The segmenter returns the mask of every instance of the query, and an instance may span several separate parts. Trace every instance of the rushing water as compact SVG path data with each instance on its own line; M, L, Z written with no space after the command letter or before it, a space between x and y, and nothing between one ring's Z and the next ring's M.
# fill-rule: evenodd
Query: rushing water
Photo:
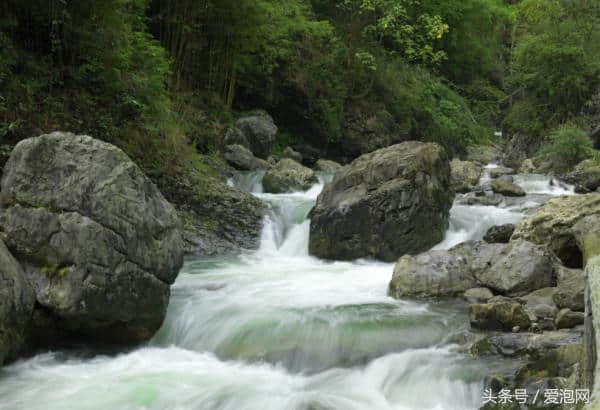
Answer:
M364 260L352 262L326 262L308 255L308 213L328 176L321 176L321 182L306 192L275 195L262 193L261 174L249 173L230 183L252 192L268 204L269 212L265 219L260 249L230 258L188 259L172 290L172 296L165 324L153 340L143 347L114 355L95 355L79 351L45 353L0 369L0 409L66 409L205 409L209 410L270 409L286 410L421 409L477 409L481 401L482 381L491 364L473 361L453 345L469 329L463 304L433 304L393 299L385 295L394 265ZM523 215L514 209L455 205L451 213L451 226L441 248L469 239L480 239L490 225L516 221Z

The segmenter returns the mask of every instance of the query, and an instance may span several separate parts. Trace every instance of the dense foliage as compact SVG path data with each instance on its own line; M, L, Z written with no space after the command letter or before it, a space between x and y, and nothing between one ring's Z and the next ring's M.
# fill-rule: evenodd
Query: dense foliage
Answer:
M89 0L6 0L0 6L0 145L7 145L38 132L56 129L85 132L121 145L148 170L157 174L172 172L194 160L192 147L205 152L218 148L226 126L235 118L236 112L259 107L273 113L286 142L308 142L335 155L347 141L353 122L394 122L390 132L441 143L455 153L463 152L468 145L485 142L500 123L509 135L516 132L543 139L557 127L574 120L584 129L590 125L585 108L600 86L600 6L597 0L109 0L100 2ZM582 143L579 138L568 138L566 142ZM565 134L563 128L551 135Z

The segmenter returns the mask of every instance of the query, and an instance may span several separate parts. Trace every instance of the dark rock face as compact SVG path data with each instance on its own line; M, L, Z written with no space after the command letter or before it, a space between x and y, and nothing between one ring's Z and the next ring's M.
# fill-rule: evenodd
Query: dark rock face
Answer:
M175 279L183 262L183 245L178 217L174 209L134 163L118 148L87 136L78 136L67 133L54 133L22 141L15 149L5 168L2 184L3 208L0 212L0 235L14 256L18 259L35 291L37 303L68 333L89 338L120 343L133 343L148 340L162 324L169 299L169 286Z
M289 158L284 158L271 168L265 175L263 179L263 186L265 191L271 193L282 193L301 190L306 190L319 181L312 170Z
M408 139L408 132L399 127L393 116L383 107L370 107L351 106L346 114L345 125L343 131L343 139L344 143L341 147L342 155L352 159L364 154L399 143Z
M450 186L450 168L448 158L443 148L436 144L409 141L363 155L337 172L334 180L323 189L310 215L311 219L309 249L311 254L322 258L347 260L363 257L372 257L391 262L402 255L420 253L441 241L448 226L449 212L454 196Z
M503 225L499 225L491 227L486 233L483 240L489 243L508 243L515 229L515 224L505 224Z
M0 239L0 366L6 361L14 359L27 348L29 342L29 335L35 299L34 291L27 281L20 265L9 252L4 243Z
M519 169L525 159L529 158L533 153L537 152L540 146L540 142L538 138L533 138L520 134L515 134L511 139L506 148L503 158L503 163L512 168Z

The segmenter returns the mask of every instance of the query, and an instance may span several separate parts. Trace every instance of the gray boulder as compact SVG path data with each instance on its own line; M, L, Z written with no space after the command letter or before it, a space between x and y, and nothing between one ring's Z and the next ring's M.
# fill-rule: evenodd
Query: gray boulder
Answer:
M316 172L317 171L325 172L330 173L334 173L338 171L338 170L342 168L342 165L334 161L323 159L319 159L316 163L314 168Z
M478 182L483 170L482 166L474 162L460 160L455 158L451 162L451 184L455 192L462 193L468 192L474 189Z
M270 164L266 161L260 158L256 158L252 152L243 146L238 144L226 145L224 152L224 158L231 166L238 170L247 171L259 169L266 169L270 168Z
M2 181L3 208L0 212L0 237L21 264L35 291L37 304L58 323L62 330L97 341L132 343L148 340L162 324L169 299L169 285L173 283L183 263L183 243L175 210L135 164L118 148L90 137L64 133L55 133L21 141L16 147L6 165Z
M493 193L488 195L488 194L484 192L479 191L477 192L471 192L458 197L456 201L458 204L465 205L471 205L494 206L498 206L504 201L504 197L502 195Z
M515 229L515 224L505 224L503 225L499 225L493 226L488 230L484 236L483 240L489 243L508 243Z
M311 219L309 249L311 254L324 258L345 260L366 257L372 257L391 262L404 254L415 254L430 248L442 240L448 226L449 212L455 195L450 186L450 167L446 152L437 144L409 141L363 155L339 171L332 182L326 185L310 215Z
M35 300L34 292L30 285L27 281L21 267L8 250L2 240L0 240L0 366L6 361L14 359L21 353L28 348L32 314Z
M284 150L282 154L283 154L283 158L288 158L293 160L299 163L302 163L302 154L296 151L292 148L288 146Z
M491 181L490 186L493 192L499 194L512 197L517 197L526 195L525 191L519 186L510 181L502 179L495 179Z
M547 288L542 288L534 291L520 298L521 300L525 301L525 310L534 316L536 320L549 319L553 320L558 310L553 298L557 288L549 287Z
M319 181L314 172L310 169L289 158L285 158L281 160L266 173L263 179L263 187L265 192L274 193L282 193L301 190L306 190Z
M575 193L588 193L597 190L600 186L600 167L596 167L592 167L579 171L575 171L565 174L559 175L558 179L567 183L575 186Z
M522 295L541 288L555 286L554 271L551 257L544 248L527 241L514 241L506 245L498 255L494 257L489 267L476 274L477 281L482 285L502 294L513 295Z
M257 111L251 115L240 119L236 122L235 127L229 130L226 135L224 141L228 145L237 144L247 147L255 156L265 159L268 157L275 139L278 129L273 120L265 111Z
M463 243L449 250L433 250L413 256L405 255L399 259L395 266L392 278L389 284L388 294L396 298L409 297L429 297L456 296L476 286L476 282L472 273L470 265L473 251L473 243Z

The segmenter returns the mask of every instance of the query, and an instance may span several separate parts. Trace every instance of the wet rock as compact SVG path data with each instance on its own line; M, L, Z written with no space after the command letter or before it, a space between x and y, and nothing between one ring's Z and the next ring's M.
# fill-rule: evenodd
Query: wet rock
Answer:
M571 328L584 323L584 312L574 312L567 308L564 308L559 311L556 317L555 321L556 327L560 329L567 328Z
M271 167L268 162L259 158L256 158L253 153L243 146L235 144L237 145L226 145L224 152L224 157L227 162L236 169L246 171L260 169L267 169Z
M475 288L472 288L465 291L463 296L465 300L471 303L485 303L494 296L492 292L487 288L479 287Z
M292 148L288 146L284 150L282 154L283 158L288 158L293 160L299 163L302 163L302 154L296 151Z
M0 239L0 366L5 362L16 358L30 347L31 342L30 338L31 322L34 307L35 297L34 291L27 280L21 267L6 247L4 242Z
M2 194L6 201L0 213L0 235L11 252L21 264L35 291L37 304L56 320L64 331L83 337L92 342L107 341L122 344L141 342L150 338L163 322L169 299L169 285L173 283L183 262L183 243L180 230L180 223L174 208L166 201L156 187L122 151L114 146L89 137L65 133L54 133L21 141L14 150L6 166L2 182Z
M441 241L448 226L449 212L454 196L450 186L450 167L446 152L437 144L409 141L363 155L337 172L333 181L326 185L310 215L311 219L309 248L312 255L332 259L354 259L362 257L372 257L391 262L404 254L414 254L428 249Z
M489 243L508 243L515 229L515 224L505 224L503 225L497 225L492 227L488 230L484 236L483 240Z
M325 172L330 173L334 173L338 171L343 166L338 163L334 161L323 159L319 159L316 163L314 168L316 172L317 171Z
M558 284L557 289L553 297L554 301L559 308L568 308L574 311L584 311L585 306L584 301L585 279L583 270L579 269L571 269L560 266L557 268Z
M473 304L469 305L469 316L471 325L473 328L485 330L496 330L511 331L516 325L521 329L528 329L531 322L529 317L521 304L508 298L495 297L483 304Z
M491 181L490 185L493 192L507 196L516 197L525 196L526 194L524 190L519 186L509 181L498 179L496 179Z
M522 295L537 289L556 285L553 273L552 260L544 248L527 241L512 241L502 249L500 253L491 261L489 267L476 274L477 281L482 285L502 294L513 295Z
M281 160L266 173L263 179L263 185L265 192L274 193L282 193L302 190L306 190L319 181L312 170L289 158L285 158Z
M451 185L455 192L462 193L472 191L477 184L481 175L483 169L482 166L474 162L460 160L455 158L451 162Z

